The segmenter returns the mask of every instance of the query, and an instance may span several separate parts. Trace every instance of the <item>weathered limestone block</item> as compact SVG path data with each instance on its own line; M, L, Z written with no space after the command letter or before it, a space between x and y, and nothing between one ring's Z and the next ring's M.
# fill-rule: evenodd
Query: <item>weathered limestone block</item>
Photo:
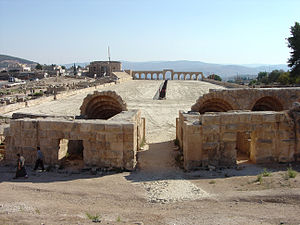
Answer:
M110 150L114 151L123 152L124 144L123 146L123 141L121 142L110 142Z
M239 116L235 115L237 114L227 113L229 114L222 113L224 114L220 114L220 117L222 124L232 124L233 121L237 122L238 124L239 120Z
M123 128L122 129L122 125L118 124L106 124L105 126L105 130L106 132L115 133L121 133Z
M222 138L222 139L224 142L231 141L236 141L237 137L237 133L235 132L225 132L227 133L223 133Z
M284 149L284 151L279 151L278 154L278 161L281 162L289 162L294 160L295 154L295 140L293 139L281 139L283 140L279 140L277 146L280 149Z
M38 123L36 120L26 120L21 122L22 129L26 130L37 129Z
M272 113L266 113L264 114L262 119L264 123L273 123L277 122L277 119L276 114Z
M123 142L123 133L121 132L119 133L108 133L105 135L105 139L107 142L114 143Z
M215 114L204 114L206 115L202 116L202 121L201 119L202 124L207 126L208 125L216 125L220 124L220 117L216 117Z
M220 126L218 125L210 125L208 126L203 126L203 133L204 135L214 133L219 133L220 131Z
M96 124L92 124L90 130L92 132L104 132L105 130L105 124L95 123Z
M245 113L241 113L239 116L238 114L240 123L248 124L251 123L251 115Z
M39 122L39 129L44 130L51 130L52 129L51 126L51 122L47 120L39 120L38 124Z
M252 114L251 115L251 123L262 123L263 122L263 118L260 114L254 113Z

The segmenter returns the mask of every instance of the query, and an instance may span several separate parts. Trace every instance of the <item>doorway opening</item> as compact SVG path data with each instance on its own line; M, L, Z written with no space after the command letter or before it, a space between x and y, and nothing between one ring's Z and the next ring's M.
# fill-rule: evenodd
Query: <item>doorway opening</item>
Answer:
M60 140L59 149L58 159L60 162L61 166L66 167L76 167L80 168L83 167L83 149L84 151L83 141L81 140L74 140L62 139Z
M251 133L250 131L246 131L244 132L237 132L236 144L236 148L237 152L236 157L237 164L245 163L250 162L250 153L251 137Z

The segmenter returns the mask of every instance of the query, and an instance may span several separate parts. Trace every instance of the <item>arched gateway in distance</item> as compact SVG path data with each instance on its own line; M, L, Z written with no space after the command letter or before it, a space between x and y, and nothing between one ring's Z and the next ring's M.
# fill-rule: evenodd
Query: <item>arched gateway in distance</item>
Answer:
M135 80L182 80L204 80L205 77L204 76L202 72L175 72L174 70L170 69L164 69L166 70L158 71L138 71L126 70L126 72L132 76Z

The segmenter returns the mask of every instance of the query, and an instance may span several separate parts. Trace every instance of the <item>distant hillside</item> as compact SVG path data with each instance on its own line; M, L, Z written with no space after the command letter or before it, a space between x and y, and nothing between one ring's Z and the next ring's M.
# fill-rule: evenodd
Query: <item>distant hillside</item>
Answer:
M278 69L288 70L288 66L283 64L277 65L267 65L263 64L256 67L249 65L250 66L242 65L227 65L207 63L202 62L198 61L187 61L181 60L183 61L160 61L138 62L134 62L122 61L122 65L123 69L140 70L155 70L172 69L175 71L183 71L181 72L190 71L194 71L192 72L201 71L206 75L214 73L226 78L238 75L257 75L258 72L265 71L269 72L273 70Z
M284 64L273 65L265 64L256 64L234 65L228 65L208 63L203 62L199 61L194 61L181 60L177 61L154 61L138 62L122 61L122 69L141 70L154 70L173 69L174 71L183 72L187 71L196 72L203 72L206 76L213 73L219 75L225 79L238 75L256 75L262 71L270 72L275 69L287 71L289 68ZM17 62L27 64L36 64L36 62L16 57L5 55L0 55L0 67L6 67L10 63L15 63ZM90 64L89 62L75 63L75 64L83 67ZM74 65L74 63L64 64L68 68Z
M0 53L0 67L6 67L10 64L17 63L27 64L29 65L33 64L37 64L36 62L20 58L6 55L1 55Z

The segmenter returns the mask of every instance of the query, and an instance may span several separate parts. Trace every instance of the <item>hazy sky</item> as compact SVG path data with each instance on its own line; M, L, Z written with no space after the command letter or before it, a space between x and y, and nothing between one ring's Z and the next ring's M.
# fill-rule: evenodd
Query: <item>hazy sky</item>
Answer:
M290 34L290 28L296 21L300 22L300 0L294 0L187 0L63 0L0 0L0 54L7 54L33 60L42 63L59 63L85 62L107 59L107 46L110 45L112 60L143 61L172 60L190 60L228 64L249 64L254 63L285 64L289 56L290 50L287 46L286 39Z

